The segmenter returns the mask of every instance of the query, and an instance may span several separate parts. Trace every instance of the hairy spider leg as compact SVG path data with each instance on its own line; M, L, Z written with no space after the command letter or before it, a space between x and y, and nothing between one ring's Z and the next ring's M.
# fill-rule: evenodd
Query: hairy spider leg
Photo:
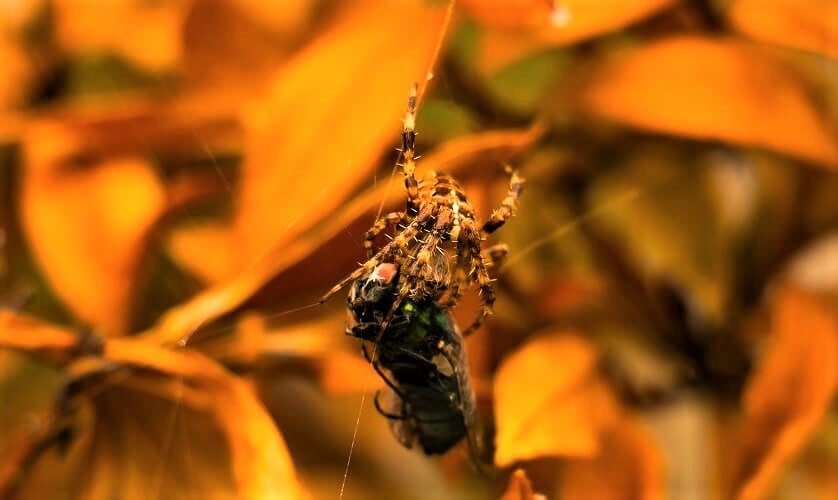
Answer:
M488 235L492 233L502 226L514 213L517 207L517 202L524 185L525 180L519 176L518 172L507 165L506 170L510 175L510 180L507 195L502 202L500 208L493 211L489 220L485 222L481 229L482 236Z
M382 322L376 342L380 341L381 337L406 296L410 294L412 290L418 290L420 296L428 295L433 290L426 290L425 285L432 278L433 270L430 263L433 251L438 247L441 241L443 232L447 229L450 219L451 211L443 205L439 208L433 230L416 248L412 256L415 260L408 271L402 274L403 281L395 300L386 316ZM437 207L436 203L425 206ZM396 236L401 238L407 231Z
M405 188L407 193L406 208L406 212L410 215L414 215L418 213L419 209L419 186L414 174L415 170L415 141L416 135L415 128L417 91L418 85L414 82L409 95L407 108L405 116L403 120L402 143L401 152L402 162L398 164L402 167L405 180Z
M508 248L506 244L499 243L487 248L482 251L482 255L484 262L487 262L487 268L491 269L500 267L506 258L508 253Z
M426 206L405 229L403 232L398 234L374 256L357 269L340 281L321 298L318 303L322 304L332 296L350 283L356 280L365 274L372 272L379 263L384 262L388 259L392 259L399 253L407 254L411 246L411 240L417 235L424 224L434 216L434 206Z
M489 276L486 265L481 254L480 243L480 233L477 229L473 220L465 219L462 226L465 238L465 244L469 250L471 263L471 273L474 274L473 279L477 284L482 303L481 311L471 325L463 331L463 336L467 336L480 327L485 319L493 313L493 305L495 301L495 295L491 283L492 281Z
M375 255L374 246L374 241L379 234L386 228L389 227L397 229L399 224L407 224L407 214L404 212L391 212L376 220L372 227L366 231L364 238L364 246L366 253L367 259L371 259Z

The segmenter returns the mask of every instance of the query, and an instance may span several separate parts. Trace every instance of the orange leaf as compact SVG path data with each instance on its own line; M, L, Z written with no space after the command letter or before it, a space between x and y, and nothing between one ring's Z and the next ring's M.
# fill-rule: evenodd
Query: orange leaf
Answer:
M4 310L0 310L0 348L5 348L17 350L30 354L55 354L59 359L66 358L77 347L79 336L69 332L65 329L51 326L31 317L17 314Z
M573 44L592 37L620 29L640 20L673 3L672 0L544 0L493 1L467 0L460 3L466 13L488 28L481 38L477 64L482 74L488 75L514 61L543 51L548 48Z
M284 443L271 418L245 382L231 375L217 363L196 352L167 350L135 339L113 339L105 342L103 356L81 358L69 366L66 375L74 382L67 394L73 403L62 400L58 408L79 409L69 415L59 414L45 422L55 424L75 415L72 447L59 464L51 453L43 453L44 447L54 443L57 429L46 426L34 431L49 441L29 440L28 449L17 450L19 456L45 461L49 468L84 468L84 474L76 472L69 475L80 480L84 498L147 498L165 491L167 498L191 498L199 492L218 498L300 498L306 496L299 483ZM67 349L66 344L78 335L25 317L5 314L0 318L0 347ZM36 484L20 484L20 480L38 484L38 463L28 463L29 471L4 471L0 480L0 492L7 488L39 491ZM39 343L15 341L20 337L36 339Z
M309 1L282 2L281 6L266 1L261 9L250 0L202 0L194 3L183 25L183 70L191 85L218 91L222 89L226 97L233 103L238 103L253 95L254 90L261 90L272 73L290 55L292 41L266 26L260 16L276 11L285 14L286 19L269 19L278 23L282 30L298 30L304 26L303 21L310 9Z
M161 71L172 67L178 60L181 50L181 40L180 33L184 18L191 3L189 0L180 0L165 2L151 2L83 0L57 0L52 3L56 25L57 38L62 47L71 52L82 53L112 52L120 55L142 68L154 71Z
M165 194L150 163L137 157L115 158L86 168L57 169L64 165L40 162L53 140L59 148L64 138L51 136L55 131L45 130L40 134L33 134L27 146L27 169L24 176L21 200L22 225L36 260L58 296L83 320L109 333L125 332L130 311L132 288L149 232L160 216L165 206Z
M630 418L624 417L619 419L616 426L604 435L601 452L594 458L569 460L563 467L559 498L570 500L658 500L663 498L663 458L651 438L641 426Z
M342 352L335 352L322 360L321 367L321 376L324 389L331 393L359 392L383 388L384 383L368 362L356 355L352 355Z
M267 94L258 97L243 115L247 134L237 226L244 268L261 258L274 245L280 246L292 241L318 221L340 208L346 198L370 176L381 153L397 143L399 118L403 115L411 82L423 82L429 70L444 22L445 8L428 6L425 2L413 1L400 3L351 3L334 26L299 53L277 75Z
M194 274L208 284L215 284L232 275L236 262L234 241L231 226L215 223L177 227L169 233L166 239L166 245L168 252L181 267Z
M499 67L499 60L509 61L511 53L532 53L550 46L562 46L616 30L638 21L671 4L672 0L495 0L463 0L460 4L465 12L485 26L496 29L487 31L483 49L484 57L491 58L494 62L484 61L484 67Z
M594 457L600 450L600 433L617 415L617 403L603 382L597 377L595 369L596 354L593 346L579 337L567 334L554 334L537 338L504 360L496 375L494 397L497 432L495 463L502 467L520 461L547 456L563 456Z
M838 59L838 39L836 39L836 22L838 22L838 4L833 0L810 0L803 2L796 0L735 0L728 9L727 14L735 27L742 32L757 39L767 42L820 53L833 57Z
M130 339L115 339L107 344L105 355L108 360L134 367L150 369L170 377L182 378L187 387L199 390L208 397L209 412L226 436L230 454L230 459L240 498L297 498L303 495L283 440L269 415L245 382L231 375L220 366L197 353L184 351L174 352Z
M605 65L597 76L585 86L581 96L583 108L608 118L641 128L705 139L716 139L743 145L763 147L819 164L838 168L838 145L826 122L809 96L809 91L790 69L755 46L728 40L707 39L691 36L680 36L645 45Z
M0 61L3 61L3 70L6 75L0 82L0 111L5 111L21 104L29 89L30 81L34 75L33 67L24 50L23 44L16 41L0 32Z
M772 311L771 342L762 360L748 382L744 396L746 420L742 449L734 477L733 489L740 500L764 498L783 469L810 439L825 415L838 388L838 324L834 311L804 292L788 287L777 292Z
M219 365L195 352L166 350L130 339L116 339L107 343L104 360L74 367L75 377L85 377L86 382L74 406L89 402L93 420L76 426L75 446L70 451L70 457L84 455L81 489L85 498L147 498L165 492L166 498L187 498L193 496L217 495L221 498L298 498L306 496L297 481L291 460L271 418L246 383L230 375Z
M527 477L525 471L522 469L516 469L512 476L511 475L507 489L502 496L500 500L542 500L547 498L539 494L534 494L531 482Z
M526 28L546 24L550 21L550 17L554 11L554 6L551 0L462 0L458 3L468 15L483 24L491 27L508 28Z

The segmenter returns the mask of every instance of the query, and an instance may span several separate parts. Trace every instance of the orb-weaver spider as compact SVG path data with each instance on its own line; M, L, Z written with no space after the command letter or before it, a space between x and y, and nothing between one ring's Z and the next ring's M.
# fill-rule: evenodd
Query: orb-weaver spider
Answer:
M338 283L321 299L321 303L350 283L370 273L381 263L394 263L400 271L400 285L397 296L388 315L384 319L380 327L383 332L404 299L408 297L414 300L429 299L449 308L458 303L462 289L476 284L481 298L482 306L477 318L462 332L465 336L476 330L493 311L495 295L488 269L498 264L506 254L506 245L495 245L482 251L481 244L485 237L501 227L514 213L524 182L517 172L507 167L510 178L507 196L481 227L478 223L474 211L458 182L448 175L434 172L428 179L417 180L415 176L415 127L417 88L415 83L411 91L403 124L400 166L403 170L407 198L405 210L387 214L379 218L366 233L364 243L368 260ZM395 233L391 241L375 252L374 245L375 238L389 226Z

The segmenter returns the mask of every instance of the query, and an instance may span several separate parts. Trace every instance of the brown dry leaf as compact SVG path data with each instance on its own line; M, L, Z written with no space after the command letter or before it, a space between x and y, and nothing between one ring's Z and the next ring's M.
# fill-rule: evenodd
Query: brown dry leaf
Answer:
M603 437L602 449L596 457L568 460L563 467L558 497L567 500L659 500L664 498L663 458L654 442L642 426L629 417L622 417Z
M232 376L218 364L195 352L167 350L131 339L115 339L108 342L105 351L105 359L119 368L108 375L106 384L90 394L94 412L93 431L84 444L89 461L83 492L93 498L149 498L149 492L166 491L169 498L191 497L197 492L220 498L300 498L306 496L300 485L284 443L270 416L244 381ZM156 441L149 441L148 435L158 436Z
M803 2L796 0L735 0L728 9L727 14L735 27L742 32L754 38L771 43L821 53L838 59L838 37L836 37L836 23L838 23L838 4L833 0L810 0Z
M397 176L392 179L366 191L344 206L321 224L286 244L274 246L267 255L245 271L234 275L204 291L187 302L170 310L147 335L155 337L157 343L175 342L204 324L235 308L272 279L309 255L317 248L361 217L374 212L381 206L386 209L404 201L404 193ZM494 165L531 146L543 134L544 126L537 122L527 129L491 131L451 140L421 160L419 168L424 172L435 170L455 173L470 166L479 159L484 165ZM192 249L182 249L182 254L187 260L203 251L201 247L190 243L201 243L187 238L187 245ZM200 275L209 275L212 271L198 271L192 270ZM232 245L236 244L235 234L231 234ZM306 270L307 280L312 271ZM200 257L193 262L201 262Z
M618 415L617 403L610 391L596 373L596 352L592 345L580 337L567 333L554 333L538 337L504 360L495 377L494 400L497 431L495 464L502 467L521 461L548 456L594 457L601 449L600 434Z
M294 57L275 77L267 93L258 97L243 115L247 135L237 225L243 268L263 257L269 248L287 244L324 217L341 207L345 199L369 177L380 154L393 146L412 82L423 83L431 67L435 49L442 35L446 8L419 1L400 3L354 2L344 11L337 23Z
M22 225L35 258L58 296L83 320L109 334L125 332L130 309L130 296L149 232L165 208L165 192L149 162L135 155L111 159L83 168L58 169L61 165L38 162L47 143L54 138L39 134L45 141L40 143L33 136L30 148L40 148L36 154L29 148L21 196Z
M692 36L680 36L645 45L604 65L599 73L582 89L581 104L584 109L611 119L641 128L705 139L716 139L743 145L763 147L822 165L838 169L838 143L818 108L809 97L809 91L788 67L755 46L728 39L709 39Z
M56 34L59 44L66 50L73 53L116 53L145 70L160 71L172 68L180 57L182 48L181 33L183 22L191 5L192 0L173 0L161 2L148 2L127 0L103 2L99 0L54 0L52 4L56 27Z
M776 293L772 310L771 343L759 365L748 382L744 396L744 404L746 417L742 447L733 481L733 491L738 499L747 500L765 497L784 468L810 439L825 415L838 388L838 322L834 308L820 302L811 295L787 286Z
M501 498L501 500L542 500L546 498L542 495L534 493L531 483L523 469L516 469L510 478L508 486Z

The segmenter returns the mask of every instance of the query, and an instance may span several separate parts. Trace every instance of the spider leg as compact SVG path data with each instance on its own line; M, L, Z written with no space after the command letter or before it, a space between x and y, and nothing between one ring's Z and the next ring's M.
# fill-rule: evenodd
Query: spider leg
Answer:
M519 176L518 171L514 170L507 166L506 169L510 176L510 180L508 192L506 197L502 202L500 208L494 210L489 220L481 227L481 235L489 235L499 228L514 214L519 196L524 186L525 180Z
M372 272L379 263L388 261L388 259L392 259L401 252L406 254L411 245L411 241L416 235L424 224L433 214L433 207L431 206L419 213L403 232L398 234L374 256L357 269L343 279L334 286L320 299L319 304L323 303L336 293L352 282L356 280L365 274Z
M482 251L482 257L485 263L487 261L487 269L499 268L503 263L508 253L508 247L504 244L496 244Z
M414 83L409 94L407 109L403 123L401 157L403 161L399 164L403 169L405 181L405 188L407 193L406 208L407 215L416 215L419 211L419 188L418 183L414 175L415 167L415 128L417 89L417 84Z
M461 244L458 244L452 267L454 274L453 278L449 287L449 294L443 306L447 308L452 307L457 304L461 296L460 287L462 282L467 282L467 277L462 267L462 266L467 260L468 257L465 253L465 246Z
M481 255L480 246L480 233L474 226L473 220L463 220L463 228L466 241L465 242L470 252L471 262L471 270L470 274L474 274L473 280L476 282L482 302L482 307L480 312L477 317L471 325L463 331L463 336L467 336L481 326L484 320L493 313L493 305L495 301L494 289L491 284L492 281L489 276L486 265Z
M371 259L375 254L373 246L375 238L388 226L395 228L400 224L404 224L407 220L407 216L405 212L392 212L376 220L372 227L369 228L365 234L364 239L364 247L366 251L367 259Z

